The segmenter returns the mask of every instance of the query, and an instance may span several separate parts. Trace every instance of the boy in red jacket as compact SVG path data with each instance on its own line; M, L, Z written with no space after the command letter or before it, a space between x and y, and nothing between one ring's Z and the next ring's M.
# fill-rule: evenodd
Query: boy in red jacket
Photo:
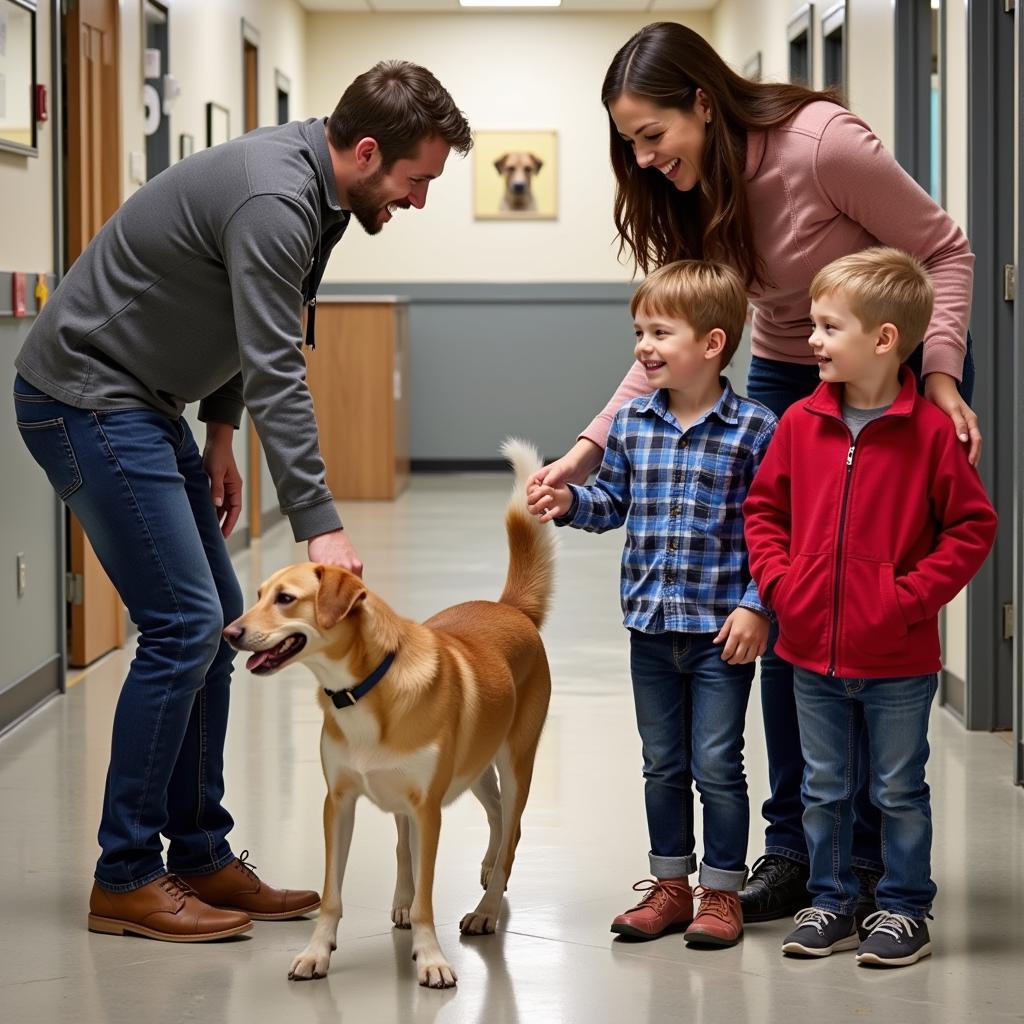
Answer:
M940 667L938 613L971 579L986 557L995 536L996 515L947 415L917 394L913 373L901 365L921 341L931 317L933 290L923 267L911 256L890 248L873 248L836 261L821 270L811 283L812 347L822 382L810 399L794 404L783 417L743 507L751 573L760 593L779 621L778 654L795 665L795 691L805 768L803 825L809 849L811 906L796 915L796 928L782 944L785 954L815 957L858 947L857 963L890 966L910 965L931 952L926 922L936 890L930 876L931 816L925 773L928 717ZM870 753L870 797L882 814L884 874L876 889L877 912L864 921L868 936L860 941L854 916L859 886L851 865L852 799L861 731L867 729Z

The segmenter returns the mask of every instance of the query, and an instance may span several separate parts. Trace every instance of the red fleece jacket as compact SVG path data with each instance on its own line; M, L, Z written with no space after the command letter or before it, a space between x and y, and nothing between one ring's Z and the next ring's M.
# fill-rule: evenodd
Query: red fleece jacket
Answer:
M783 417L743 505L750 569L763 601L776 613L779 625L778 654L792 663L819 673L854 678L906 677L936 672L941 668L938 613L978 571L993 544L997 519L991 503L947 415L917 393L912 373L903 367L899 397L884 415L864 426L855 445L841 415L841 385L821 384L809 399L794 404Z

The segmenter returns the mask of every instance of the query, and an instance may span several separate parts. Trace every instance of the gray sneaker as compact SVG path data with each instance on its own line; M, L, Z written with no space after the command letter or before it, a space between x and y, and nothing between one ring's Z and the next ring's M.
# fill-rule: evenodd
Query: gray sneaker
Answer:
M797 927L784 940L782 951L786 955L818 958L828 956L835 952L857 948L859 944L856 921L853 915L841 915L819 908L811 907L799 911L794 918Z
M915 919L881 910L869 916L863 923L871 934L860 944L856 958L858 964L869 966L898 967L910 965L931 954L930 938L926 920Z

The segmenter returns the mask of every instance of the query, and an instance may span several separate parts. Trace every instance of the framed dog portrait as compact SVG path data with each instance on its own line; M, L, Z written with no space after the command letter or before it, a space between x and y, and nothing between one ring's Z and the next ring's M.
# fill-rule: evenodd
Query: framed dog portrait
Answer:
M557 133L553 131L476 131L474 135L474 217L478 220L557 220Z

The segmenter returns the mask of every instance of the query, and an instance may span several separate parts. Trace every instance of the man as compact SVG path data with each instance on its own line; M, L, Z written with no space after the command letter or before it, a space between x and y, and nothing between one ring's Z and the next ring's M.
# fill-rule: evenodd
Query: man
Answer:
M224 544L240 513L241 481L230 446L244 406L253 418L296 540L308 540L309 559L362 572L358 554L344 531L326 484L312 404L305 381L301 313L308 302L306 342L314 342L316 293L328 257L353 215L369 234L377 234L397 209L421 209L452 148L463 154L471 148L470 126L433 74L411 63L387 61L355 79L331 116L262 130L196 155L157 176L122 205L73 265L34 325L16 362L15 400L21 436L81 524L141 633L115 716L88 927L94 931L198 942L248 931L253 919L286 919L313 910L320 904L315 892L278 890L262 882L226 842L233 821L224 806L223 760L232 654L220 630L242 612L242 596ZM181 412L196 399L208 434L201 457ZM166 868L159 834L169 838Z

